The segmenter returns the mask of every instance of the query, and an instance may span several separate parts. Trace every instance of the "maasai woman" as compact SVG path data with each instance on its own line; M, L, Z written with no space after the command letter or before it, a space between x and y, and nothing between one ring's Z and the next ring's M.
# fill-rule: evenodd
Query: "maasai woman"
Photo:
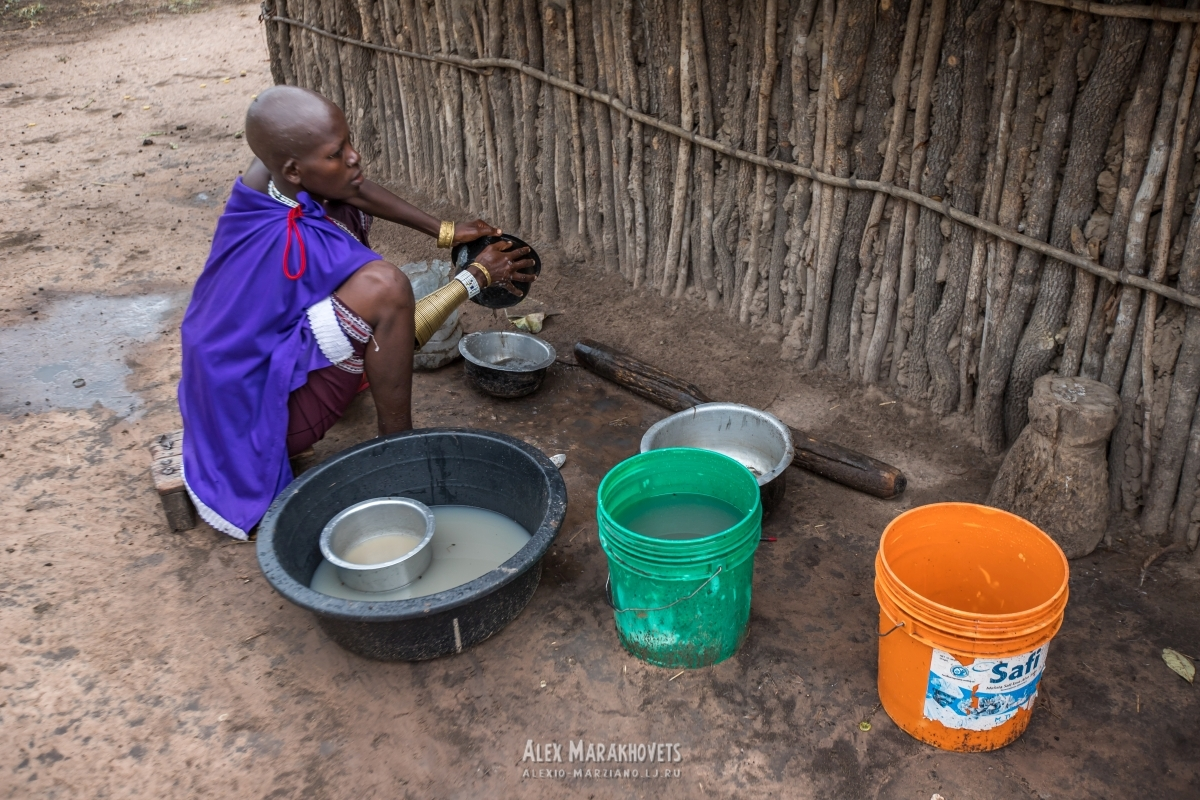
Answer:
M243 540L293 476L288 458L307 449L333 425L362 386L364 370L375 401L380 435L411 429L412 353L431 337L458 304L488 285L499 284L519 295L511 280L513 272L532 266L527 249L495 243L445 287L416 303L406 275L368 248L367 235L374 216L435 235L441 248L501 232L482 220L461 224L439 221L365 178L342 111L318 94L284 85L260 93L247 112L244 136L256 157L242 178L238 178L215 231L210 254L182 322L182 373L178 398L184 423L184 480L202 518L219 531Z

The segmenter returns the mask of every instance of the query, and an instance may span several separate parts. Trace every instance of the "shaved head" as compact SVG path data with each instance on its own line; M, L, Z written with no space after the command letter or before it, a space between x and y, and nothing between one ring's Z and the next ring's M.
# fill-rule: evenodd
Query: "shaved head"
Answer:
M250 149L272 173L280 170L288 159L301 159L307 156L333 133L344 120L342 113L334 104L315 92L294 86L275 86L259 94L248 109L245 122L245 136Z

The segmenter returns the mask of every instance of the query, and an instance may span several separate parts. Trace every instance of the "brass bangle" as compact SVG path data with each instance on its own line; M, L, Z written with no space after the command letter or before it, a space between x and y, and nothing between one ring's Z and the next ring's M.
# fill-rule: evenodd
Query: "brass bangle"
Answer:
M491 286L492 280L490 273L482 264L476 261L468 264L468 267L476 267L483 275L486 281L486 283L483 288Z
M452 247L454 243L455 231L455 223L451 221L442 221L439 232L437 242L437 248L448 249Z
M468 291L462 283L452 279L448 284L417 301L414 312L416 349L419 349L427 343L450 316L468 297Z

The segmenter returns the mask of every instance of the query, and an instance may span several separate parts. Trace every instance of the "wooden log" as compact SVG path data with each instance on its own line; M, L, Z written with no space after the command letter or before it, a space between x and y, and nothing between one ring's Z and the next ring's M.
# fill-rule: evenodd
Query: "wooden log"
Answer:
M976 185L983 155L989 109L986 76L987 57L1000 7L998 0L985 0L965 20L964 61L962 101L962 121L957 149L954 156L954 181L950 191L951 203L969 213L976 213ZM960 329L970 276L975 232L955 222L952 227L947 257L946 281L936 313L932 317L927 331L924 356L929 370L931 407L939 415L946 415L958 404L958 372L950 357L949 346L955 331ZM1003 63L1001 49L997 58L997 87L1003 83L999 76Z
M927 196L944 197L947 193L946 178L954 151L959 143L963 101L963 65L966 15L961 0L951 0L947 9L947 21L937 74L937 100L933 113L934 123L925 149L926 161L921 177L920 192ZM925 352L928 328L937 306L937 274L943 253L942 216L921 207L918 217L915 240L911 326L906 349L895 356L904 358L907 394L915 400L923 400L931 383ZM986 59L986 51L971 56L977 59ZM898 372L893 360L893 375Z
M1138 82L1123 123L1123 154L1117 192L1110 221L1108 238L1105 244L1102 264L1111 269L1120 269L1123 261L1130 216L1145 164L1157 106L1175 35L1174 26L1159 21L1152 26L1139 70ZM1095 292L1094 308L1078 370L1079 374L1090 379L1100 379L1111 314L1115 311L1114 284L1105 280ZM1077 277L1075 302L1082 307L1087 300L1087 292L1094 283L1094 277L1081 272ZM1064 351L1064 375L1075 365L1074 351L1080 346L1069 334ZM1076 311L1071 317L1082 316L1083 311Z
M1151 280L1161 283L1165 281L1172 236L1173 207L1178 199L1178 182L1183 146L1193 93L1200 70L1200 37L1192 37L1186 76L1178 105L1170 159L1166 175L1154 261L1149 274ZM1151 470L1154 424L1154 360L1152 356L1157 303L1157 298L1150 296L1144 304L1144 324L1146 332L1143 342L1143 414L1142 479L1145 486L1152 479ZM1167 495L1157 499L1149 489L1144 497L1146 506L1142 521L1143 532L1155 536L1164 534L1169 516L1170 502L1174 492L1176 478L1170 474L1164 477L1164 482L1170 484L1171 490ZM1179 439L1183 438L1185 427L1170 434ZM1174 472L1178 472L1179 465L1169 466L1164 462L1163 466ZM1173 363L1162 367L1168 374L1175 368ZM1191 25L1181 25L1181 33Z
M980 376L976 412L976 424L985 452L998 453L1019 434L1024 422L1024 414L1019 426L1007 427L1013 420L1004 416L1004 393L1027 313L1036 293L1042 258L1039 252L1024 248L1019 254L1004 312L989 342L990 354ZM1054 199L1054 190L1069 127L1069 120L1076 96L1076 58L1086 36L1088 26L1085 15L1075 13L1063 29L1063 44L1057 56L1054 83L1026 210L1025 234L1043 241L1049 233ZM1010 172L1014 163L1010 156Z
M988 130L994 132L985 176L982 201L983 219L989 222L996 221L1008 150L1008 138L1016 94L1016 86L1025 35L1017 25L1024 5L1016 5L1014 9L1014 38L1006 59L1007 19L998 26L1001 41L997 50L994 84L993 109L989 119ZM980 231L975 231L964 309L959 358L959 393L958 412L969 415L973 411L976 368L975 360L977 340L982 322L980 303L985 285L985 269L988 251L995 249L995 241ZM1002 66L1006 74L1001 81Z
M148 445L151 457L151 475L169 525L174 532L180 532L196 527L196 510L187 492L183 479L183 430L177 430L156 436Z
M574 347L575 358L580 365L650 401L676 412L711 401L699 388L646 363L591 340L581 340ZM792 464L846 486L880 498L889 499L902 493L906 487L906 478L899 469L853 450L817 439L800 430L791 428L796 456Z
M762 69L758 80L757 117L755 128L755 153L766 156L770 105L777 63L775 50L778 0L766 0L764 31L764 51ZM757 166L754 193L754 209L750 219L750 243L746 269L740 289L739 322L744 326L749 323L751 303L758 285L761 253L760 241L767 212L765 190L767 171L763 166Z
M930 135L930 112L936 69L946 22L947 0L933 0L932 4L915 110L911 156L907 187L914 192L919 192ZM893 339L894 343L889 380L896 382L909 331L905 324L904 307L913 290L914 276L914 261L919 208L916 203L909 203L905 211L899 277L897 289Z
M1111 18L1105 21L1100 56L1078 98L1071 123L1070 145L1057 196L1049 240L1054 247L1067 248L1073 228L1083 229L1095 208L1097 178L1104 166L1104 158L1112 129L1127 88L1137 68L1150 26L1144 22ZM1014 357L1005 398L1005 425L1011 439L1023 428L1027 417L1027 402L1032 393L1034 380L1047 371L1058 350L1057 335L1065 323L1076 269L1056 259L1045 259L1032 312L1024 327L1019 346Z
M886 135L886 123L893 106L893 82L898 67L904 30L903 25L909 6L909 0L898 0L889 4L881 3L876 11L877 18L862 80L865 92L861 135L853 150L854 161L853 172L856 178L874 180L879 178L884 158L879 148ZM866 192L857 192L852 195L847 212L842 244L839 250L832 291L826 361L832 371L839 372L848 368L853 377L857 377L859 340L861 313L872 270L861 266L860 246L875 196Z

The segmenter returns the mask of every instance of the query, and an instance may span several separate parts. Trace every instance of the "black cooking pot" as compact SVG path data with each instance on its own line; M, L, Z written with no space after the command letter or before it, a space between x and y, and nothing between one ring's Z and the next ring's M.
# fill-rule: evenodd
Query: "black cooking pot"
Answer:
M509 234L503 234L498 237L489 236L455 246L451 252L455 275L465 269L488 246L499 241L510 241L514 248L527 247L527 243L516 237ZM523 292L523 296L515 295L502 286L491 286L483 289L471 301L488 308L499 309L514 306L527 296L533 283L514 280L514 285ZM515 274L527 273L535 276L541 273L541 260L531 246L530 253L525 257L533 260L533 267Z
M256 554L267 581L288 600L313 613L323 630L342 647L365 657L382 660L424 660L462 651L499 631L523 610L539 584L542 558L561 527L567 508L566 486L558 470L541 451L513 437L490 431L442 428L411 431L365 442L302 474L276 499L259 525ZM308 588L320 560L319 536L332 516L357 502L378 497L409 497L430 506L452 504L473 506L495 511L516 521L533 535L529 542L511 558L483 576L453 589L420 598L376 602L339 599Z

